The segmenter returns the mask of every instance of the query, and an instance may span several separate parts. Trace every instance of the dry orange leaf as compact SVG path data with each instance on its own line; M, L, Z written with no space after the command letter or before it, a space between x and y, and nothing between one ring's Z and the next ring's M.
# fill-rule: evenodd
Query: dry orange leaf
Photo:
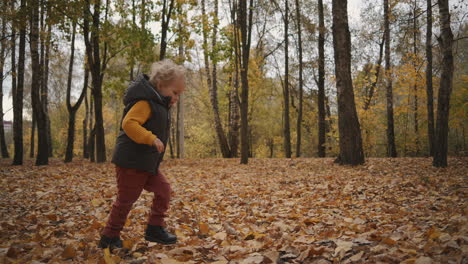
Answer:
M386 237L382 239L382 241L384 244L391 245L395 245L397 242L394 240L390 238Z
M206 223L200 222L199 225L199 233L202 235L207 235L209 232L209 227Z
M319 223L320 221L320 219L316 218L307 218L309 219L305 219L304 222L306 225L310 225L312 224Z
M123 247L129 249L131 249L133 245L134 244L132 240L123 240Z
M115 264L115 263L111 256L109 248L106 248L102 251L104 251L104 259L106 264Z
M55 214L50 214L45 216L47 217L47 218L52 221L57 221L57 215Z
M76 257L77 253L75 248L71 245L68 245L64 250L62 254L62 257L65 259L72 258Z

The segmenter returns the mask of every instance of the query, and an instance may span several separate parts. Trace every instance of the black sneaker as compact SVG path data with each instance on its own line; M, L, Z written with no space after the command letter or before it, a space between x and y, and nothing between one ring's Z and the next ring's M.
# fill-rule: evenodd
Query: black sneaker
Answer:
M173 234L167 232L163 226L152 225L148 225L146 230L145 231L145 238L147 241L160 243L163 244L172 244L176 243L177 239L177 237Z
M101 238L98 245L99 248L107 248L109 247L111 251L115 248L122 248L123 246L122 240L121 240L119 236L117 237L109 237L105 235L101 235Z

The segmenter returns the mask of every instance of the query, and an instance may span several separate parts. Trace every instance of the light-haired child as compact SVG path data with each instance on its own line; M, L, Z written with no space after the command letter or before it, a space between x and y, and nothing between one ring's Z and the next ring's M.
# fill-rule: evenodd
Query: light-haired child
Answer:
M167 59L152 64L150 75L140 74L128 87L123 98L124 108L120 131L117 138L112 160L115 165L115 169L118 189L117 197L113 205L106 225L102 231L98 247L122 248L120 233L126 221L127 216L133 204L139 197L143 189L154 193L150 214L144 236L146 240L166 244L174 244L177 240L177 236L166 231L164 218L168 209L172 190L170 184L158 168L163 158L170 133L170 107L177 103L179 96L185 91L185 68Z

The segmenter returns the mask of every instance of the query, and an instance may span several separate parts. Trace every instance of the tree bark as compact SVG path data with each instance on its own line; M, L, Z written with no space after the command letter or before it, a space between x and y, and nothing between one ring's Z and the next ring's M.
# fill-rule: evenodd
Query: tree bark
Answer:
M146 23L146 12L145 12L146 10L145 5L146 7L146 2L147 1L143 0L141 2L141 27L144 31Z
M67 80L66 104L69 115L68 130L67 143L64 162L71 162L73 158L73 145L74 141L75 119L75 112L72 106L70 101L73 70L74 61L75 41L76 28L76 24L77 23L73 22L72 29L71 44L71 48L69 64L69 68ZM87 72L85 72L85 78L87 78Z
M360 127L355 105L354 95L351 74L351 45L350 34L348 25L347 4L347 0L333 0L332 4L333 24L333 39L337 90L338 112L339 141L340 153L336 161L340 164L345 164L356 165L364 163L364 156L362 146L362 141Z
M326 133L327 133L331 132L332 130L333 120L332 122L331 115L331 111L329 101L329 97L327 96L325 96L325 102L326 118L328 118L328 119L325 124ZM328 142L332 142L332 135L330 134L328 134L327 137ZM328 151L331 151L332 147L330 144L328 147Z
M440 23L440 30L441 34L438 40L439 42L442 54L442 68L440 80L440 86L438 94L437 117L435 133L433 166L438 167L447 167L448 135L448 129L450 101L450 95L452 90L454 65L453 58L453 35L450 25L449 0L438 0Z
M296 14L297 18L298 38L299 60L299 105L297 123L297 134L296 153L296 157L301 157L301 139L302 133L301 133L303 114L303 66L302 43L301 20L300 5L299 0L296 0Z
M89 154L87 141L88 135L88 128L89 112L88 95L87 91L87 87L86 85L85 99L84 97L85 105L85 117L83 121L83 158L87 159L88 157L89 159Z
M15 69L16 63L16 56L15 52L16 48L14 36L12 39L11 45L12 49L11 59L12 67L12 72L18 74L12 78L13 100L13 106L14 118L13 122L14 144L14 153L13 165L23 165L23 97L24 85L25 55L26 33L26 21L20 21L19 29L19 52L17 73ZM20 12L24 14L26 11L26 0L21 0L20 7ZM15 12L14 1L12 1L12 12ZM17 35L13 26L12 35Z
M170 156L173 160L175 158L174 151L174 143L173 143L175 136L173 126L174 128L174 121L173 112L171 108L170 113L170 119L171 117L170 128L171 126L168 141L168 143L170 152Z
M240 117L239 113L238 92L239 85L238 74L238 70L236 69L234 84L232 88L229 93L229 101L230 105L229 114L230 118L229 127L229 143L231 151L231 157L238 157L239 133L239 121Z
M9 158L8 148L6 144L4 128L4 121L3 116L4 118L3 105L3 84L4 76L5 52L7 43L6 40L6 26L7 22L5 16L2 16L1 21L1 31L0 64L0 145L2 158ZM1 6L3 10L7 10L7 5L4 1ZM14 38L14 36L11 37Z
M177 103L177 126L176 124L177 129L176 133L177 151L177 158L183 158L185 157L184 138L185 134L184 125L184 109L185 111L184 98L185 97L183 94L179 96L179 99ZM184 54L184 43L182 38L180 38L179 48L178 53L181 62L185 61ZM183 31L182 30L182 25L179 21L179 32Z
M83 89L79 98L74 106L71 105L71 88L73 72L74 55L75 47L75 41L76 23L73 23L72 37L71 42L71 52L69 66L69 70L67 82L67 92L66 103L69 114L68 131L67 144L65 158L64 162L71 162L73 158L73 153L75 133L75 124L76 114L85 96L88 82L88 70L85 64Z
M184 137L185 133L184 126L184 97L185 96L181 95L177 104L177 133L176 137L177 145L177 158L185 158Z
M91 162L95 162L96 161L95 144L96 140L95 131L96 131L95 126L90 131L90 135L88 140L89 152L90 156L90 160Z
M370 106L373 96L376 87L379 79L381 66L383 57L383 51L385 40L385 32L384 32L381 43L379 45L379 57L376 66L375 79L371 84L369 91L369 95L366 97L364 106L363 110L368 110Z
M241 50L241 100L240 104L241 108L241 164L247 164L249 155L249 140L248 117L248 94L249 90L248 73L249 60L251 40L253 9L253 0L250 0L249 6L247 6L247 0L241 0L239 4L237 23L241 33L241 37L239 43L241 47L240 52Z
M89 124L89 128L88 147L88 152L90 160L90 161L94 162L95 160L95 134L93 118L94 108L92 93L90 93L90 109Z
M284 102L283 115L284 125L283 129L284 143L284 149L286 158L291 158L291 142L290 129L289 106L289 68L288 47L289 49L288 32L289 23L288 16L289 11L288 8L288 0L285 0L284 30L285 52L285 75L283 91L283 98Z
M51 37L52 27L49 23L47 32L45 46L46 44L45 52L44 71L42 89L43 89L44 107L46 114L47 136L49 157L53 157L53 148L52 139L51 126L50 117L48 113L48 82L49 70L50 52L50 48L51 42L50 44Z
M31 159L34 158L35 148L35 137L36 131L35 133L36 128L36 124L37 122L35 117L35 113L33 110L32 112L31 127L30 144L30 154L29 156Z
M388 0L384 0L384 18L385 44L385 60L386 64L385 68L386 72L386 82L387 80L386 89L386 100L387 104L386 108L387 112L387 157L396 157L397 153L395 143L394 126L393 103L392 73L390 57L390 45L391 41L390 36L390 25L389 21L390 13L389 7Z
M318 66L318 130L318 157L326 157L326 148L325 146L326 142L326 138L325 105L325 57L324 53L325 35L324 15L323 0L318 0L319 24L318 52L319 53Z
M212 67L211 71L212 75L210 90L210 97L214 118L215 128L218 140L223 157L227 158L231 157L231 153L225 133L223 129L222 123L220 118L217 91L218 93L217 80L217 56L216 51L217 47L217 36L218 14L218 0L214 0L213 27L212 40L211 51ZM205 58L208 59L208 48L205 51ZM205 7L204 4L204 0L202 2L202 10L203 12ZM205 20L205 26L207 26L206 19ZM211 74L208 70L207 75ZM206 68L209 70L209 67Z
M234 48L234 71L233 86L230 92L229 99L229 144L231 149L231 153L232 157L238 157L239 135L239 123L240 119L239 108L239 93L238 95L239 87L239 71L240 59L239 31L236 22L236 12L235 8L231 8L231 19L235 30L234 31L233 41L232 44Z
M171 17L175 2L175 0L163 0L162 20L161 23L161 33L160 54L160 60L163 60L165 57L167 45L167 32L169 28L169 25ZM167 6L167 1L170 1L169 6Z
M40 62L39 51L39 9L40 7L38 2L32 2L30 10L30 42L31 64L32 73L31 84L31 94L33 110L34 111L37 124L38 134L38 147L35 165L47 165L49 156L48 149L47 131L46 114L44 110L43 105L40 88L42 81L42 74Z
M99 0L94 1L94 10L92 14L89 14L90 0L86 0L87 5L84 6L84 15L83 30L87 56L89 68L91 73L93 87L92 91L94 104L95 122L93 130L95 138L91 141L95 142L96 162L106 162L105 136L102 106L102 83L104 75L104 71L107 62L105 59L101 62L100 51L100 17L101 1ZM92 26L91 30L89 29L90 15L92 19ZM107 12L108 2L106 2L106 14ZM104 55L106 52L106 47L104 50Z
M418 121L418 97L417 93L418 91L417 78L415 78L413 87L414 97L413 113L414 117L414 126L415 138L416 150L416 154L419 154L419 137L418 132L419 128ZM416 13L417 6L416 5L416 0L414 1L413 14L413 47L414 59L413 64L415 73L417 73L418 69L416 63L417 51L418 53L417 44L417 37L418 29Z
M426 44L426 58L427 62L426 67L426 84L427 106L428 132L429 154L431 156L433 156L434 150L434 117L433 94L432 69L432 4L431 0L427 0L427 13Z
M50 23L48 24L44 23L44 20L47 14L45 13L49 11L46 7L46 0L40 0L40 25L39 32L40 58L39 62L40 68L41 83L40 84L40 93L42 106L44 110L45 115L46 129L47 138L48 156L52 158L52 141L48 108L48 83L49 51L51 27Z

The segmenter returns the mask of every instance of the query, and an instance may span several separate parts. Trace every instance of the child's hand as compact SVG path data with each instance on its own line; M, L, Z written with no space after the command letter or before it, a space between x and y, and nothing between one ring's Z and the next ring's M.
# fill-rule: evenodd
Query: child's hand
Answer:
M160 139L158 138L156 138L153 142L153 146L157 146L155 147L159 150L157 151L161 153L164 151L164 145Z

